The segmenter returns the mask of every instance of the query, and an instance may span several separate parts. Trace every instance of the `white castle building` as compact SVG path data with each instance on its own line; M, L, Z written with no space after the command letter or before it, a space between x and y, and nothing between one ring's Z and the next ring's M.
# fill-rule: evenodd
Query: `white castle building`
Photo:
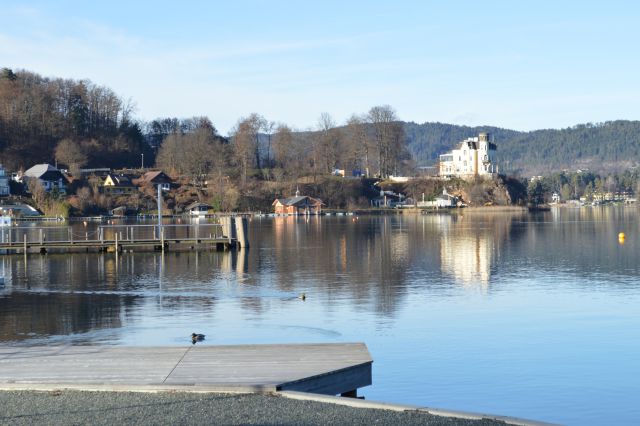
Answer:
M489 133L480 133L478 137L469 138L459 143L458 147L447 153L439 156L439 175L445 177L451 177L470 178L478 176L491 176L497 173L496 156L496 145L489 141Z

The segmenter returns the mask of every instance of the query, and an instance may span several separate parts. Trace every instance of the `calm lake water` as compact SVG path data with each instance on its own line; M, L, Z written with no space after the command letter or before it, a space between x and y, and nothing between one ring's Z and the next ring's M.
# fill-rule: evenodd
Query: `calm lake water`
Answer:
M365 341L374 359L373 386L360 390L369 399L516 416L566 424L637 424L640 418L640 344L639 215L637 207L592 207L531 214L492 213L482 214L366 217L254 218L250 225L251 249L240 252L125 253L116 258L114 254L29 255L26 266L23 256L1 256L8 282L0 291L0 343L7 345L59 344L154 345L189 345L191 331L207 334L206 344ZM617 236L622 230L628 237L621 245ZM304 303L296 296L307 293Z

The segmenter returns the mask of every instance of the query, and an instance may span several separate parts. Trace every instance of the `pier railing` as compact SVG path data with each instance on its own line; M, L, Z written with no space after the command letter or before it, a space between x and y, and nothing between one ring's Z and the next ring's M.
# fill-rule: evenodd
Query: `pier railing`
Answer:
M103 250L112 247L119 250L123 247L148 246L161 249L176 244L188 245L207 244L224 244L226 248L234 244L234 240L221 224L169 224L160 226L147 224L141 225L117 224L113 225L100 225L96 227L68 226L32 226L4 227L0 229L0 250L8 250L12 252L27 252L28 249L35 248L41 251L51 248L61 249L82 248L92 248Z

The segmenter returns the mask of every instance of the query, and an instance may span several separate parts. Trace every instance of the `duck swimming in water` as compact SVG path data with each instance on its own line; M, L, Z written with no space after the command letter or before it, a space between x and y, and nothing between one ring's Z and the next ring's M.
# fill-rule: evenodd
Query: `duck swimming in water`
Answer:
M200 342L204 340L205 339L205 335L203 334L192 333L191 337L192 339L192 344L195 344L196 342Z
M307 300L306 299L306 295L305 293L301 293L301 295L297 297L303 301Z

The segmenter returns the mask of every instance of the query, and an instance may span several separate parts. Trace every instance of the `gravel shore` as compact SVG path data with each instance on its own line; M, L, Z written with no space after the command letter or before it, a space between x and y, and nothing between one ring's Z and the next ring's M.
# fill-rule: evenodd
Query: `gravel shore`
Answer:
M441 417L419 412L398 412L386 410L349 407L312 401L299 401L273 395L241 394L206 394L171 392L159 393L58 391L48 392L26 391L1 391L0 396L0 424L17 425L76 425L80 424L103 425L125 424L156 425L162 424L181 425L217 424L224 425L355 425L504 425L504 422L489 420L469 420Z

